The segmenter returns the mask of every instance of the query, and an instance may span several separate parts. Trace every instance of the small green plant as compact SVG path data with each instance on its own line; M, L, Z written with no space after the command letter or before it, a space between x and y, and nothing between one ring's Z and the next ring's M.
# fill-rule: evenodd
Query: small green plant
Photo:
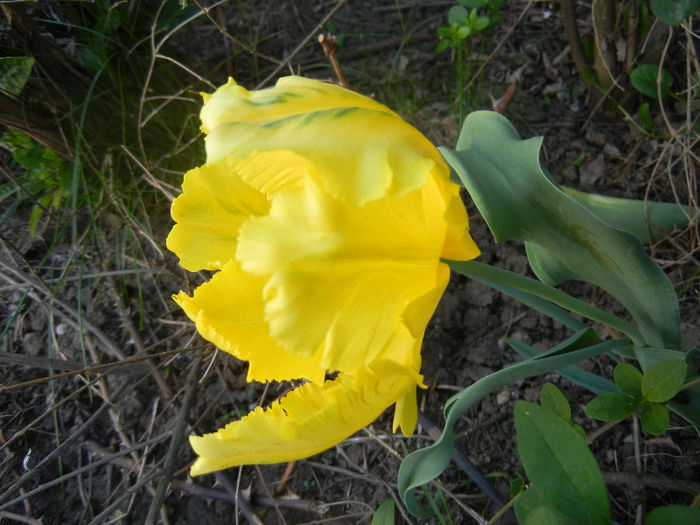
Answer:
M578 426L571 426L569 404L564 395L553 385L548 383L543 386L539 404L522 401L518 401L515 406L515 422L520 459L530 481L529 488L512 500L518 520L524 524L582 523L603 525L610 523L610 511L607 491L601 471ZM670 505L654 509L646 517L643 525L656 525L672 523L698 523L700 519L700 509L682 505ZM680 368L666 375L659 369L651 374L652 367L646 371L650 378L646 381L649 396L663 398L676 388L669 380ZM631 364L623 367L615 374L618 385L641 394L645 382L640 374Z
M626 363L621 363L616 366L613 374L615 383L620 391L607 392L597 396L586 406L586 414L590 417L604 421L618 421L626 418L635 413L640 413L642 425L646 431L653 435L660 435L666 430L669 424L669 412L664 404L677 394L685 379L687 368L686 363L681 360L668 360L656 364L648 368L643 374L633 365Z
M471 79L473 74L470 56L472 49L467 43L473 35L484 31L496 23L500 17L500 8L504 0L458 0L458 5L451 7L447 14L448 25L437 29L440 39L435 52L440 53L449 48L453 49L455 54L458 92L458 107L460 124L466 112L466 102L469 94L465 93L467 84Z
M71 194L71 184L73 167L72 163L63 159L51 150L38 143L20 131L12 130L6 130L0 139L0 145L12 152L13 160L27 171L16 180L0 185L0 202L11 197L16 197L22 200L30 199L33 203L29 221L29 227L31 238L35 236L40 219L46 212L50 213L61 208L67 201Z

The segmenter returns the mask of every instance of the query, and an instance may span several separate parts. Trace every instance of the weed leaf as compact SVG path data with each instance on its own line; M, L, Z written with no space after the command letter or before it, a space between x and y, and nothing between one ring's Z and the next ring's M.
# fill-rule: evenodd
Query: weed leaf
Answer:
M2 57L0 60L0 91L10 97L16 99L21 93L31 73L35 60L33 57Z
M624 393L636 399L640 399L642 395L641 385L642 381L642 374L637 368L630 364L626 363L619 363L615 368L613 372L614 381L620 390Z
M649 433L653 435L660 435L668 428L670 420L668 410L664 405L657 403L652 403L643 405L641 413L641 422L644 429Z
M651 64L643 64L636 67L630 74L630 80L634 88L641 93L651 98L657 99L659 92L657 81L659 73L659 66ZM673 79L669 72L662 68L661 73L661 84L660 88L661 94L661 98L665 98L669 94Z
M515 405L515 421L519 455L533 487L552 509L570 518L573 523L606 524L610 521L608 497L601 472L592 454L579 434L551 410L530 402L520 401ZM528 522L527 516L521 515L523 509L516 502L516 511L521 522ZM552 522L548 520L540 523Z
M563 393L554 385L548 382L541 387L540 400L541 405L555 413L567 423L571 424L571 411L569 403Z
M382 502L382 503L377 509L371 521L371 525L395 525L395 501L390 498Z
M685 361L678 359L674 359L655 364L647 369L642 378L641 387L642 396L645 400L653 402L665 402L672 398L679 390L685 378L687 367Z
M637 405L637 401L626 395L620 392L607 392L592 399L585 408L585 412L589 417L603 421L615 421L625 419L635 412Z
M676 26L680 24L682 20L693 14L700 6L700 0L651 0L650 5L655 16L664 23L670 26Z

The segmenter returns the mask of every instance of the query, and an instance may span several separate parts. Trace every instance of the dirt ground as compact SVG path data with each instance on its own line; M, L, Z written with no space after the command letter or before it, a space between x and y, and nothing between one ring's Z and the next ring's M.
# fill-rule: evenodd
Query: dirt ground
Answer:
M203 341L169 297L180 289L191 290L209 276L186 274L165 247L165 238L172 224L164 197L141 216L107 204L96 216L82 209L78 217L78 244L59 212L31 239L27 227L31 205L1 202L0 345L0 521L49 524L161 522L171 524L290 523L368 523L383 500L397 498L396 477L400 461L409 452L433 442L424 427L409 439L391 434L391 409L366 429L325 453L291 464L245 467L192 479L186 474L194 456L185 438L188 434L209 432L282 394L289 386L246 384L246 366ZM437 30L453 1L347 1L328 18L338 2L327 0L226 2L179 30L161 51L219 85L231 74L249 89L266 80L276 67L261 55L289 61L280 70L332 81L333 72L316 40L319 23L339 37L338 58L352 86L399 111L436 144L455 145L459 124L455 112L455 62L450 51L436 54ZM490 108L512 83L518 87L506 114L524 137L545 135L543 162L558 181L577 188L617 196L686 202L694 198L696 165L664 131L651 138L590 96L573 66L557 2L511 0L504 5L500 19L471 49L472 73L482 67L470 88L469 110ZM571 335L567 329L491 289L455 274L430 324L423 345L423 373L429 389L419 393L419 407L426 417L441 427L444 402L458 390L520 358L501 341L507 336L546 350ZM608 484L613 519L620 524L640 523L640 513L670 503L689 504L700 491L700 440L689 424L672 414L670 430L658 438L644 433L631 418L605 433L591 445ZM535 401L545 380L559 386L572 404L573 421L589 431L601 425L584 416L583 408L593 395L553 373L510 385L469 411L458 428L457 446L507 501L510 481L525 475L515 449L513 407L517 399ZM684 348L697 346L700 334L697 231L690 229L652 247L651 252L679 292ZM475 516L489 519L499 508L453 463L439 480L452 523L481 523ZM497 244L465 194L474 236L483 253L481 261L531 276L523 246L516 243ZM574 295L623 316L621 307L595 287L572 283L563 287ZM583 40L591 35L589 5L576 3ZM610 379L613 362L604 356L583 366ZM684 118L684 102L670 102L665 117L675 123ZM71 371L142 355L155 356L75 374ZM669 55L670 67L685 68L684 54L678 45ZM84 224L99 223L100 237L79 236ZM419 523L398 507L396 523ZM168 173L162 180L177 188L182 173ZM664 115L654 112L655 124L665 131ZM2 155L4 168L16 170L7 154Z

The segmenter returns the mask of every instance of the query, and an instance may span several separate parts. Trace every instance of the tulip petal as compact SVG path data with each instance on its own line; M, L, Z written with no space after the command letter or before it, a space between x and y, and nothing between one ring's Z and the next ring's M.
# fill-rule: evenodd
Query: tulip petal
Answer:
M472 238L469 234L469 222L466 210L460 194L459 186L442 177L436 178L436 182L441 188L445 204L444 218L446 229L446 233L441 258L452 260L470 260L479 256L481 252Z
M208 162L216 162L225 158L234 159L234 167L241 172L241 177L262 192L266 184L261 175L250 168L247 163L255 161L254 154L278 150L290 150L307 159L314 168L308 175L335 198L358 206L386 196L401 196L423 185L432 172L448 173L447 167L436 148L420 133L397 116L386 112L363 108L341 108L323 110L288 117L282 120L262 123L258 122L236 121L222 124L210 130L206 140Z
M423 264L411 265L403 262L381 261L365 261L342 263L336 261L334 267L324 263L307 263L304 268L290 268L276 272L265 286L265 315L272 337L291 352L310 357L318 351L323 353L321 364L325 369L353 373L383 353L397 330L407 330L403 325L401 316L410 299L424 295L436 287L437 261L432 268Z
M364 370L357 376L339 375L335 380L319 385L308 383L291 392L266 410L259 407L239 421L231 423L215 433L190 437L190 444L199 457L191 468L191 475L195 476L238 465L275 463L295 460L307 457L328 449L350 436L376 419L386 408L399 399L403 399L420 379L419 375L391 363L378 363L373 370Z
M236 261L230 262L208 282L198 287L191 298L182 291L173 298L195 324L199 333L219 348L241 359L250 361L247 381L286 380L304 378L317 383L322 383L325 378L325 369L320 366L320 356L307 358L297 353L289 353L279 346L269 335L269 330L264 318L262 292L265 279L244 273Z
M396 403L392 428L392 432L396 432L400 426L402 433L405 437L410 437L413 433L416 427L418 410L417 405L417 400L415 388L410 388Z
M246 271L257 274L269 274L295 263L304 264L308 262L327 260L329 264L387 260L411 264L426 264L434 266L441 255L446 235L445 206L439 185L431 178L424 187L399 198L385 199L357 207L332 198L319 187L309 181L304 187L281 191L274 196L268 216L252 218L241 226L236 256ZM466 213L459 225L462 236L468 236Z
M352 373L382 352L399 325L405 324L414 339L422 339L423 331L449 279L449 269L439 261L446 234L443 201L440 188L431 178L424 187L403 197L372 202L360 208L333 199L309 182L304 189L287 190L274 195L269 215L251 219L241 226L237 258L245 271L270 278L264 289L265 312L272 336L288 351L311 357L317 351L323 352L322 367ZM466 221L461 231L466 235ZM408 307L414 302L423 306Z
M206 133L222 124L238 121L248 121L267 122L285 119L291 116L329 109L346 108L365 108L383 112L399 117L395 113L385 106L367 97L361 96L354 92L335 85L297 76L279 78L275 87L256 91L248 91L231 79L213 94L205 96L205 104L201 111L202 129Z
M192 169L184 175L183 192L173 203L171 211L173 218L177 223L173 228L166 241L167 247L178 255L181 264L186 270L195 271L206 269L213 270L222 268L225 263L234 257L237 243L238 228L243 221L252 216L266 214L269 208L269 203L265 195L243 182L233 169L224 162L220 162Z

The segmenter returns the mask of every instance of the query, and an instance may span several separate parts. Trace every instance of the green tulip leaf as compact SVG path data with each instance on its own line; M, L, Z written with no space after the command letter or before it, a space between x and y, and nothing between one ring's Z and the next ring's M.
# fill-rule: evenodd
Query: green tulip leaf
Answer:
M653 435L660 435L668 428L670 421L668 409L664 405L657 403L643 405L641 412L641 423L644 429L649 433Z
M642 378L641 385L641 392L644 399L653 402L665 402L671 399L678 392L684 381L686 376L687 368L685 361L678 359L674 359L657 363L646 370Z
M579 434L557 414L546 408L530 402L520 401L515 404L515 422L519 456L532 485L547 503L547 506L568 517L575 523L600 524L610 524L610 518L608 497L602 474L592 454ZM528 522L526 517L523 521Z
M691 208L686 208L674 203L659 202L610 197L580 191L566 187L561 187L564 191L600 218L615 228L631 233L643 243L649 243L656 242L664 238L664 234L670 233L676 230L686 228L698 211Z
M596 394L601 394L607 392L616 391L616 385L612 382L596 374L584 370L576 366L571 366L557 370L557 374ZM532 346L504 337L504 341L512 348L521 355L527 357L534 357L542 354L543 352ZM625 347L618 347L611 350L618 353ZM592 329L589 330L594 333Z
M620 392L608 392L599 395L592 399L585 408L586 415L594 419L605 421L618 421L626 418L636 411L638 404L636 400Z
M455 150L440 147L443 155L463 182L487 223L497 241L521 240L533 245L539 250L536 260L529 261L538 277L549 284L557 284L563 280L576 279L599 285L624 305L636 321L644 341L635 340L638 349L648 346L671 349L680 348L679 311L673 287L664 273L650 258L637 238L631 234L613 227L567 193L542 170L539 160L542 137L521 140L513 125L503 116L494 112L478 111L467 116ZM528 247L528 256L533 251Z
M410 513L417 517L431 517L433 513L430 507L419 502L415 490L419 487L438 477L448 465L452 457L454 442L454 426L463 414L487 395L514 381L564 368L609 351L621 344L619 339L600 343L589 347L569 350L557 348L500 370L480 379L448 400L444 407L445 427L441 435L432 445L410 453L400 465L397 484L400 496ZM567 425L570 430L578 435L571 427Z
M619 363L614 370L613 375L615 383L622 392L636 399L641 399L642 395L641 385L642 381L642 374L637 368L630 364L626 363Z

